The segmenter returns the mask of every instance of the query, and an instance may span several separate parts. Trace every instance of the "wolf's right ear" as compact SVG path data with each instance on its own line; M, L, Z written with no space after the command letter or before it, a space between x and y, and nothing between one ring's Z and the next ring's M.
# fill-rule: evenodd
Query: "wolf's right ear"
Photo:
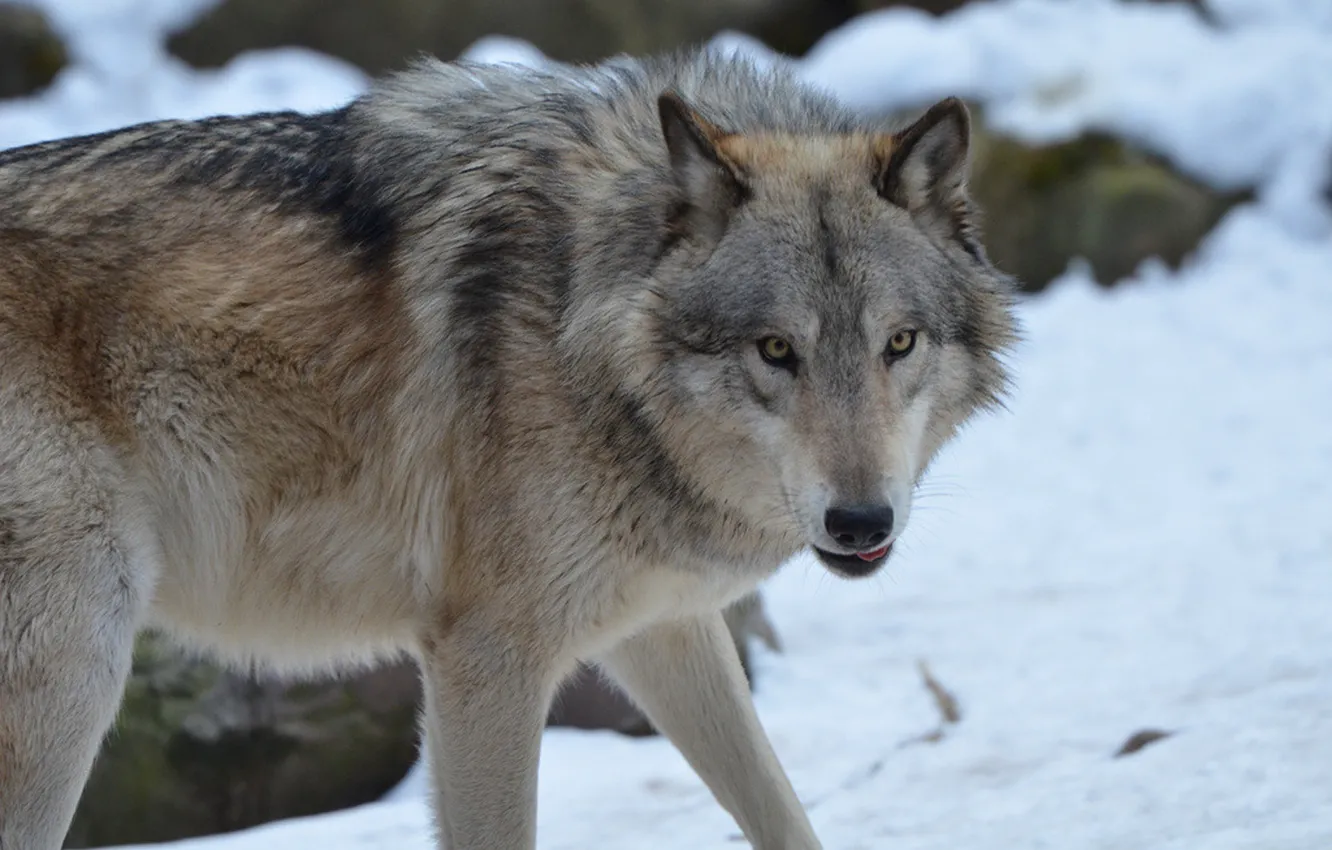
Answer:
M746 193L742 170L724 151L722 143L729 135L702 117L672 90L659 95L658 108L672 175L681 195L682 206L674 221L675 226L686 233L714 243L720 239L732 211L743 199Z

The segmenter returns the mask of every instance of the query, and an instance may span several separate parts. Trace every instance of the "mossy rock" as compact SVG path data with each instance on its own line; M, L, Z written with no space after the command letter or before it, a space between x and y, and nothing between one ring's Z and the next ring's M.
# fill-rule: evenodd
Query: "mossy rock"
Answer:
M1017 277L1024 291L1038 291L1067 269L1071 259L1085 258L1098 282L1107 286L1132 274L1142 261L1155 256L1174 268L1193 251L1228 209L1248 195L1217 193L1173 170L1168 164L1105 134L1090 133L1061 144L1031 145L978 130L975 139L971 191L983 214L986 249L997 266Z
M29 95L49 85L68 62L67 50L44 15L38 10L29 6L0 1L0 99Z
M141 637L119 721L95 765L65 846L74 848L172 840L240 829L276 819L320 813L375 800L402 779L416 759L419 688L414 665L400 664L341 679L292 684L237 675L205 662L189 660L156 635Z
M937 16L949 13L975 0L850 0L856 11L862 13L890 8L914 8Z
M218 67L246 50L290 46L305 47L342 58L374 75L401 67L422 53L450 60L483 36L501 35L525 39L555 59L587 63L619 53L639 54L662 51L706 39L725 28L751 34L786 52L802 53L827 31L843 23L852 12L848 5L817 0L582 0L334 0L224 0L168 41L170 51L196 67Z

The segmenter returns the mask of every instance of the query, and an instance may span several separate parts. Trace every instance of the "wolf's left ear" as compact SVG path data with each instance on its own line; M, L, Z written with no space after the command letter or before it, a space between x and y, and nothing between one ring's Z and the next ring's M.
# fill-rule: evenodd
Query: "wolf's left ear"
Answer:
M910 126L882 140L876 187L882 197L914 214L928 226L941 229L943 235L958 240L967 251L978 257L981 250L974 231L974 212L966 190L969 167L970 119L966 106L957 98L949 98L934 105Z
M684 208L679 222L686 230L711 242L719 240L733 210L745 196L741 168L723 151L722 142L729 135L702 117L672 90L661 94L658 100L659 114L674 182L680 191Z

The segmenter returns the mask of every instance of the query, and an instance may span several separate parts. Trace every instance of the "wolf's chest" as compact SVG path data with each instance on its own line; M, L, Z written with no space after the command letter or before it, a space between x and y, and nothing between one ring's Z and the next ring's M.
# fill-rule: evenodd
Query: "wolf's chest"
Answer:
M593 656L654 623L685 618L718 611L753 588L760 579L756 576L737 576L724 570L698 571L663 566L638 569L618 580L604 585L599 596L586 607L588 615L576 632L574 650L582 658Z

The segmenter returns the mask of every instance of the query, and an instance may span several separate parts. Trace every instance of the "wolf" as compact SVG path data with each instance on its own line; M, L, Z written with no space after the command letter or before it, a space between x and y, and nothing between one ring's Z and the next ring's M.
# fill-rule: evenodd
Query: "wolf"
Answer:
M457 850L533 848L536 836L536 776L543 719L562 679L582 661L598 665L674 743L756 848L818 848L817 837L758 720L721 612L804 549L841 577L866 577L882 567L909 520L913 489L940 447L975 413L1002 403L1016 333L1011 280L987 261L966 187L970 125L963 103L945 99L902 128L864 118L784 70L698 50L538 70L426 61L382 80L342 109L155 123L0 153L0 849L57 849L127 678L135 632L152 626L223 659L301 674L405 652L420 660L425 692L422 721L439 845Z

